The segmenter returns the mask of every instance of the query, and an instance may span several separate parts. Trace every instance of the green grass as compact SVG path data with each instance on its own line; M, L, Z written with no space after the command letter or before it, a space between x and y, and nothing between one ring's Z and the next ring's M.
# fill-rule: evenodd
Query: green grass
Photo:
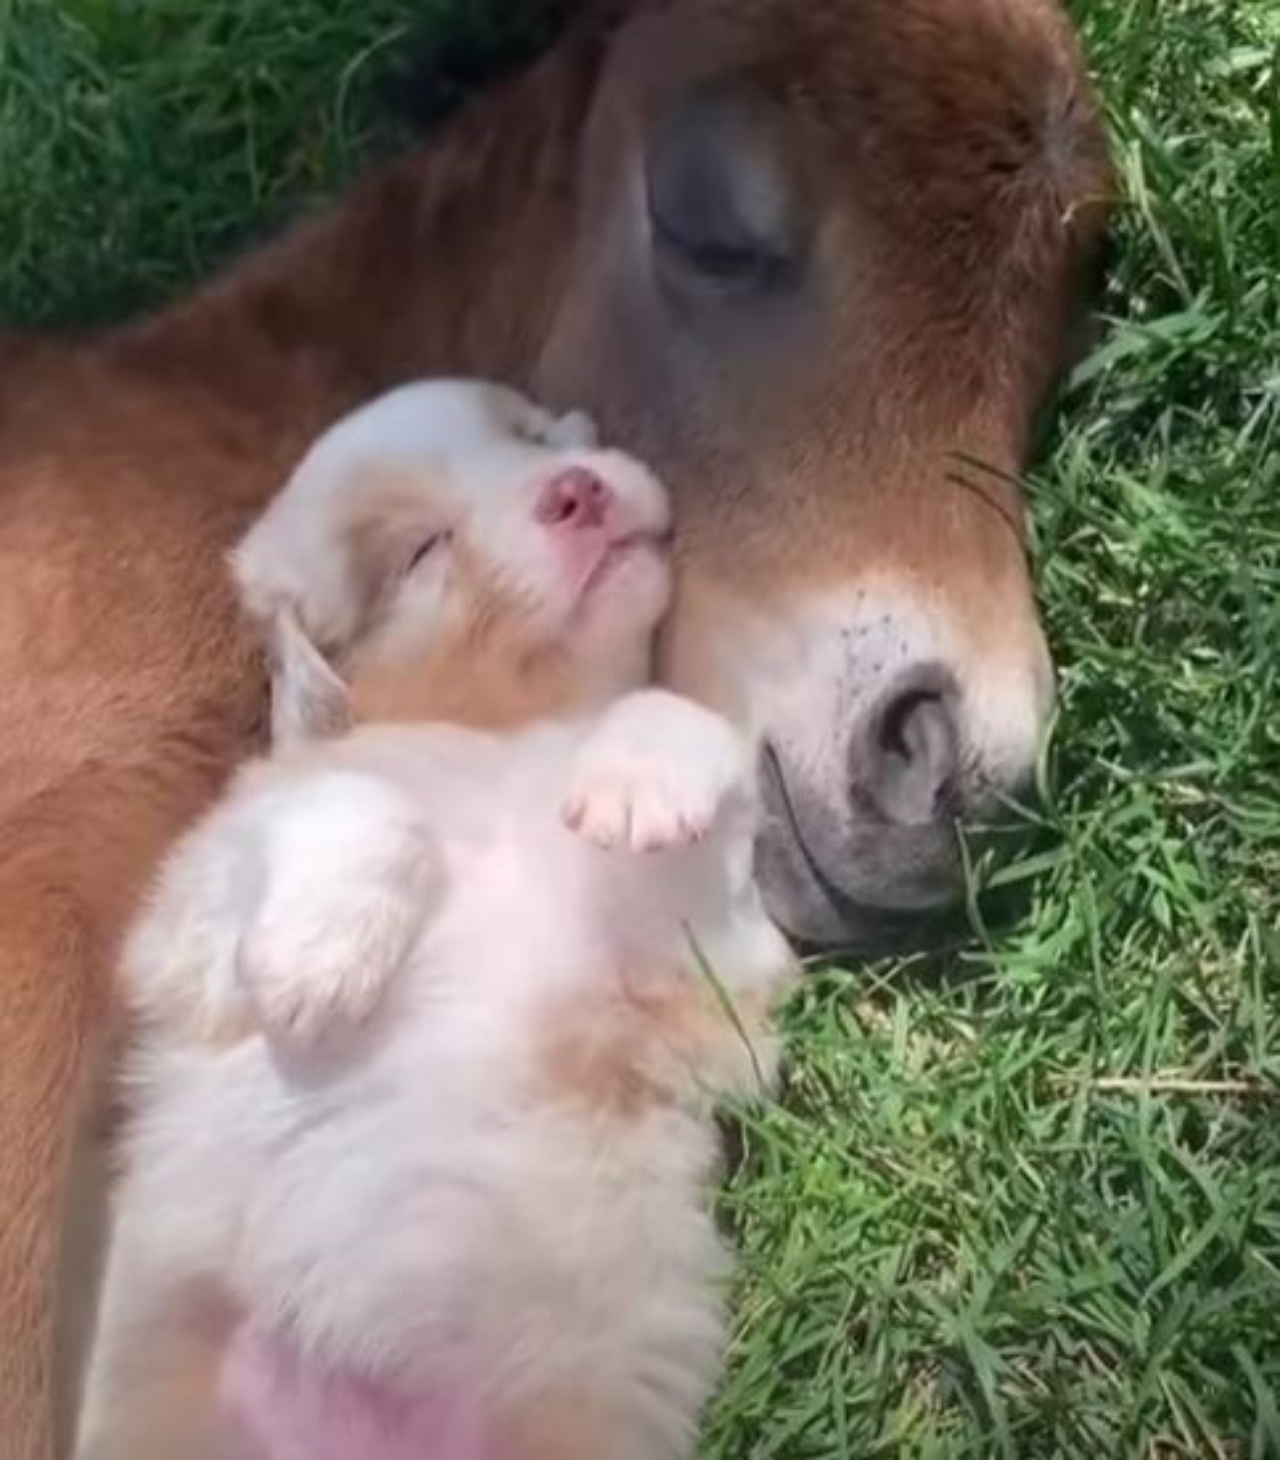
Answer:
M716 1460L834 1460L838 1457L1280 1456L1280 64L1280 6L1273 0L1081 0L1077 6L1112 115L1128 192L1107 342L1080 372L1034 486L1041 584L1062 674L1062 710L1035 856L1002 874L1028 902L1015 926L979 934L945 977L914 963L817 972L789 1017L795 1055L783 1106L744 1118L744 1160L723 1201L745 1253L732 1367L705 1448ZM169 296L283 211L311 201L389 137L375 126L374 81L412 18L466 8L451 0L0 0L0 317L38 322L95 320Z

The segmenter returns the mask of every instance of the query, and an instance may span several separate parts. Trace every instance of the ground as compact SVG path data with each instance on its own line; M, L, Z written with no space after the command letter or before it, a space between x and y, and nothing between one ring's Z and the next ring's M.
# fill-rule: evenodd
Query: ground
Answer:
M1280 1456L1280 8L1274 0L1081 0L1076 6L1111 113L1127 190L1105 341L1076 376L1032 477L1039 576L1062 677L1062 712L1045 780L1039 851L1003 875L1025 902L1013 924L976 924L973 946L943 971L912 963L817 971L788 1020L794 1055L785 1101L742 1117L744 1159L723 1200L745 1257L730 1371L704 1446L712 1460L962 1457ZM483 7L456 0L0 0L0 319L67 322L107 318L171 294L282 214L328 191L363 155L388 144L373 85L415 21L446 37Z

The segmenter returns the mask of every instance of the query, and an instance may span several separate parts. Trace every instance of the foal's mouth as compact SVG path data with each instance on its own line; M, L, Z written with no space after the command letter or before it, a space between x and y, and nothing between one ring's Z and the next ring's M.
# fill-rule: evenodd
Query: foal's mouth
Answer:
M792 935L794 942L815 961L827 962L845 957L883 956L919 952L923 943L932 951L965 943L962 887L945 896L909 897L898 903L860 895L834 879L814 845L797 806L784 761L775 744L766 738L761 747L761 773L764 805L771 811L770 829L777 838L783 858L799 874L832 915L832 921L849 930L848 937L810 938ZM946 828L937 828L937 835L946 837Z

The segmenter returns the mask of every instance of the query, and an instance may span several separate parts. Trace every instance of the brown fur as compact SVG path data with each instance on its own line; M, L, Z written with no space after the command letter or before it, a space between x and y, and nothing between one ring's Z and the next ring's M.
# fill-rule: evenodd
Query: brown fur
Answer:
M527 1407L502 1426L496 1438L496 1452L513 1460L599 1460L610 1453L610 1433L605 1420L584 1399L566 1394L554 1401L545 1401L534 1407Z
M58 1206L75 1113L97 1084L110 1025L110 968L121 929L162 849L215 792L263 723L263 676L234 615L222 554L320 428L357 402L410 375L466 372L512 379L558 403L587 405L623 443L648 454L678 492L688 588L669 645L669 673L708 676L708 643L726 638L724 603L744 595L770 613L800 584L851 581L870 564L918 581L970 630L975 654L991 652L1035 623L1018 542L992 519L1014 504L994 478L939 512L925 508L956 448L1016 472L1034 409L1069 352L1080 273L1093 248L1109 178L1080 62L1052 0L634 0L595 6L560 48L515 85L482 101L436 142L363 182L337 210L298 228L190 301L139 324L81 341L14 343L0 349L0 746L0 1398L6 1460L46 1460L49 1451L51 1287ZM611 200L640 123L686 78L735 62L759 76L787 114L786 145L805 159L806 186L835 200L821 244L831 260L822 329L792 349L737 351L732 392L714 371L696 391L670 376L667 335L627 326L604 246L624 223ZM369 708L394 709L372 686Z
M474 662L465 676L453 679L439 668L446 660L433 654L410 679L392 669L372 671L355 682L352 697L355 720L362 723L406 723L438 721L495 731L510 730L527 723L537 714L555 715L575 699L572 667L563 659L540 651L505 663Z
M521 629L529 607L497 580L475 553L455 542L450 569L460 596L476 609L450 631L434 637L408 673L398 654L387 661L358 666L351 683L352 714L357 723L438 721L490 730L512 729L537 717L554 715L581 695L580 678L568 656L558 646L532 641Z
M769 1059L771 1002L759 997L737 999L731 1012L723 1005L710 981L676 971L645 979L623 979L620 995L583 1007L576 1005L553 1010L546 1022L544 1049L535 1077L537 1096L591 1110L608 1119L633 1121L665 1105L696 1098L702 1084L751 1086L757 1059L762 1069Z

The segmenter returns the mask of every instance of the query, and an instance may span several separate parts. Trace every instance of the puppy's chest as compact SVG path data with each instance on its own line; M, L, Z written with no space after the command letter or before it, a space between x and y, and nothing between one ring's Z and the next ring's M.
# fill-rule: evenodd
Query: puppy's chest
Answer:
M485 1103L507 1089L526 1099L637 1115L651 1103L669 1101L672 1063L698 1062L704 1041L720 1039L723 1017L707 1018L705 985L693 972L692 928L721 913L707 865L717 856L711 845L663 856L600 850L566 828L561 815L577 738L550 734L507 743L463 738L436 740L432 755L398 758L396 778L414 796L435 836L445 872L443 897L425 926L394 1023L413 1052L414 1069L432 1068L441 1082L485 1090Z
M467 832L449 840L443 848L447 881L446 899L423 950L436 965L465 966L471 987L488 986L496 998L540 1001L571 993L582 999L618 997L629 977L643 970L653 978L687 965L687 926L693 913L675 870L660 866L656 859L597 850L560 826L555 806L542 805L535 811L497 809L489 818L473 818Z
M642 869L601 868L574 837L562 829L546 806L534 813L493 806L486 812L460 818L454 832L441 843L447 886L440 908L425 931L421 952L423 977L431 981L447 969L466 995L479 1001L488 999L520 1011L572 990L585 997L612 989L621 970L641 958L653 959L662 941L653 912L652 890Z
M426 935L437 969L455 959L467 966L470 987L517 978L522 986L587 978L594 982L613 965L657 957L672 943L686 917L691 858L677 854L669 858L601 851L567 828L562 814L579 737L566 730L499 741L488 737L440 736L429 743L430 754L397 758L393 776L414 799L433 834L445 871L445 893Z

